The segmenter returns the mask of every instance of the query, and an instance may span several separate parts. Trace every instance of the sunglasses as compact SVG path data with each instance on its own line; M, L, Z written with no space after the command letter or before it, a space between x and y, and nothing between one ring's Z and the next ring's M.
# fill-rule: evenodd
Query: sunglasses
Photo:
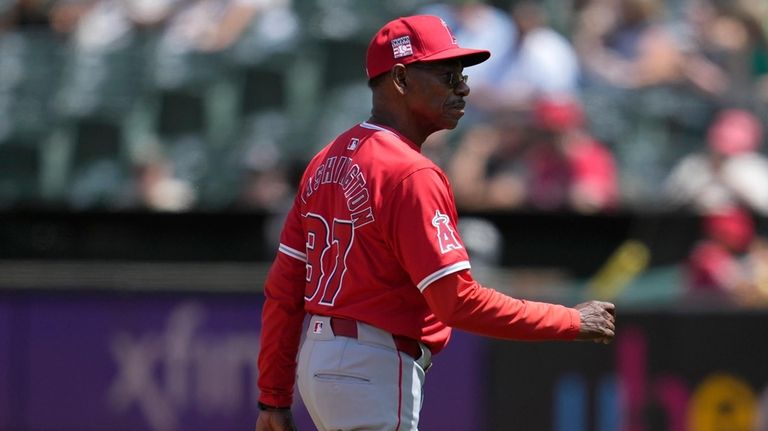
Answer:
M423 63L413 63L407 66L409 67L432 72L439 76L445 85L452 89L456 89L461 83L467 83L469 78L468 75L464 75L457 71L446 71L438 67L431 66Z

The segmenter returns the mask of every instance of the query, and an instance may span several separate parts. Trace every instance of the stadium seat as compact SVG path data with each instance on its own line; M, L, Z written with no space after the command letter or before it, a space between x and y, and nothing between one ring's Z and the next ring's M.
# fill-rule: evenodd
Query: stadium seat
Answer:
M91 49L71 45L66 53L67 58L63 72L62 82L56 100L59 115L66 119L93 119L118 123L141 99L145 92L145 54L148 41L143 38L135 37L123 43Z
M51 32L30 30L5 33L0 39L0 140L22 139L28 141L37 141L45 136L55 121L53 111L49 102L57 87L61 62L60 45Z
M74 125L72 134L73 146L67 178L68 186L66 195L70 205L76 209L109 208L119 205L122 191L129 179L128 165L124 148L121 129L109 121L87 120Z
M37 146L24 143L6 141L0 143L0 208L5 209L36 204L40 196L40 174L41 160Z

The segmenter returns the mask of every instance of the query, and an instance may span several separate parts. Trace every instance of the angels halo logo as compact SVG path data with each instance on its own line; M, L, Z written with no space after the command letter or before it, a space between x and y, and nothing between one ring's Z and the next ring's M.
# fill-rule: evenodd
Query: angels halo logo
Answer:
M454 230L450 224L450 219L447 215L442 213L438 210L435 210L435 215L432 220L431 223L437 230L436 234L439 244L441 252L444 254L452 250L457 250L462 248L462 247L457 238Z

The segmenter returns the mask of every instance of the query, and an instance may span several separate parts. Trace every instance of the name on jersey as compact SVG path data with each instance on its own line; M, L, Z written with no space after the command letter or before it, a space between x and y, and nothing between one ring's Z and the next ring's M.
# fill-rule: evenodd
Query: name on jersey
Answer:
M342 156L334 156L328 158L317 168L312 176L307 181L302 194L302 200L304 204L322 186L329 186L341 187L354 228L358 228L374 221L370 200L370 193L368 189L366 179L359 166L350 157Z

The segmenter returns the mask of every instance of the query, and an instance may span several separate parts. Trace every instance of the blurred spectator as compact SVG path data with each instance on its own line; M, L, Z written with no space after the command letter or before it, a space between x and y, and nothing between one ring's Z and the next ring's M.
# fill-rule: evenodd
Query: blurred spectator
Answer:
M749 27L755 41L752 58L753 71L756 76L757 95L763 103L768 103L768 2L761 0L742 0L737 2L749 18Z
M110 51L120 48L130 41L135 34L137 26L143 24L155 24L166 18L172 13L175 0L158 0L152 9L151 15L139 7L140 2L136 0L100 0L84 10L81 16L75 20L76 24L73 41L77 51ZM64 19L66 12L63 5L55 10L57 19Z
M586 83L594 85L604 85L622 88L636 88L675 82L683 79L683 57L678 45L670 32L662 23L664 4L658 0L590 0L579 12L573 38L580 59L585 69Z
M282 214L287 211L292 203L294 188L294 179L290 167L281 151L280 140L285 138L287 124L281 116L266 116L253 124L251 133L244 143L243 157L232 161L230 168L239 170L242 174L242 181L240 187L240 193L235 204L239 208L264 210L269 212ZM265 130L264 127L271 127L271 130Z
M173 173L173 167L167 160L157 159L140 164L136 168L135 201L133 206L154 211L173 212L188 211L195 205L196 196L194 188L187 182L175 177Z
M448 129L431 134L422 146L421 151L424 156L428 158L443 169L446 170L454 151L451 144L452 135Z
M0 1L0 35L12 29L15 24L15 17L13 9L13 3L6 1Z
M289 196L293 191L291 186L288 181L288 171L280 164L276 164L258 169L248 169L244 174L244 183L242 187L239 204L246 208L275 211L282 210L285 205L286 196Z
M484 46L493 53L492 58L485 62L472 68L471 73L471 81L473 85L482 85L496 81L503 65L502 56L511 50L517 37L517 31L514 24L507 13L489 4L483 0L462 0L457 2L433 4L420 9L419 13L440 16L450 28L460 46Z
M525 168L523 158L525 147L525 131L522 121L515 117L509 117L498 127L483 122L473 126L462 138L448 165L446 171L451 181L458 208L471 210L494 209L512 209L522 206L526 199L525 180Z
M51 7L50 14L50 24L52 29L60 34L68 36L76 29L82 17L84 16L97 4L98 0L67 0L55 2Z
M719 113L708 130L706 150L686 155L674 168L664 183L664 195L668 204L674 207L688 207L704 214L727 206L742 205L763 216L768 215L768 159L757 151L763 140L762 126L756 116L749 111L738 109L726 109Z
M729 86L729 78L727 69L721 58L719 46L728 44L717 40L724 35L726 40L734 38L723 31L713 31L714 28L720 28L724 27L717 24L719 13L711 0L688 0L685 5L685 11L683 23L684 51L686 56L685 67L685 73L689 80L698 88L707 93L717 96L724 94Z
M768 243L765 238L756 236L754 222L750 213L742 208L732 207L704 215L703 223L704 238L696 245L690 255L687 265L689 292L694 295L723 294L744 305L768 303L768 292L766 288L768 281Z
M686 5L686 22L691 39L688 44L689 54L685 70L688 78L700 88L731 102L745 102L753 99L755 88L759 89L768 74L768 39L756 11L746 1L736 2L720 2L712 0L689 0Z
M584 115L581 106L574 98L548 97L534 101L531 124L506 118L504 129L484 125L478 126L469 131L457 149L448 171L451 178L458 205L464 208L489 209L510 209L525 206L541 210L569 210L585 213L591 213L615 209L618 204L618 183L615 162L612 153L585 130Z
M585 121L582 108L576 100L567 98L545 98L537 101L534 105L534 124L536 135L534 143L527 156L529 168L528 189L528 202L535 208L544 210L567 209L582 213L594 213L615 209L618 204L618 182L615 161L609 149L591 136L585 128Z
M178 103L178 111L187 110L186 117L181 122L196 122L204 109L203 89L222 75L225 65L222 58L216 55L232 46L254 18L258 9L256 0L193 0L181 1L160 29L159 39L153 54L153 74L157 85L164 91L181 91L186 96L179 100L172 98L164 103ZM165 126L169 120L167 116L163 116L162 122ZM179 0L166 0L172 3ZM198 124L196 129L203 129Z
M209 52L221 51L228 48L240 37L256 16L262 7L272 3L281 3L276 1L248 0L196 0L183 3L178 13L173 16L166 29L166 43L170 44L173 49L180 50L188 49Z
M60 115L66 120L87 121L98 118L118 127L142 96L144 87L145 58L140 35L145 25L153 24L171 14L173 0L160 0L154 5L151 18L146 14L139 13L136 0L118 0L84 1L73 0L59 3L52 10L54 29L67 38L69 45L55 102Z
M575 96L580 72L577 56L570 42L563 36L549 26L547 12L542 4L532 1L514 2L510 13L519 32L511 51L495 53L502 67L496 82L471 82L472 94L472 103L489 112L516 110L526 110L536 98L554 95L562 95Z
M740 49L747 65L744 79L748 83L748 87L744 94L745 98L750 101L755 94L754 90L758 90L757 96L764 102L768 102L768 65L768 34L764 26L766 15L760 16L756 7L749 7L756 4L747 0L737 1L732 13L734 17L744 28L747 35L744 45ZM740 80L741 76L734 74L730 77L735 84ZM763 12L766 6L763 5Z
M260 128L256 125L250 138L245 141L244 157L232 161L241 164L236 168L242 171L239 193L234 204L234 209L245 210L255 210L266 213L268 217L263 227L265 242L261 245L263 252L270 253L279 245L281 227L290 208L305 164L287 160L280 151L279 144L284 135L286 124L277 117L268 116L272 128L269 132L259 133Z

